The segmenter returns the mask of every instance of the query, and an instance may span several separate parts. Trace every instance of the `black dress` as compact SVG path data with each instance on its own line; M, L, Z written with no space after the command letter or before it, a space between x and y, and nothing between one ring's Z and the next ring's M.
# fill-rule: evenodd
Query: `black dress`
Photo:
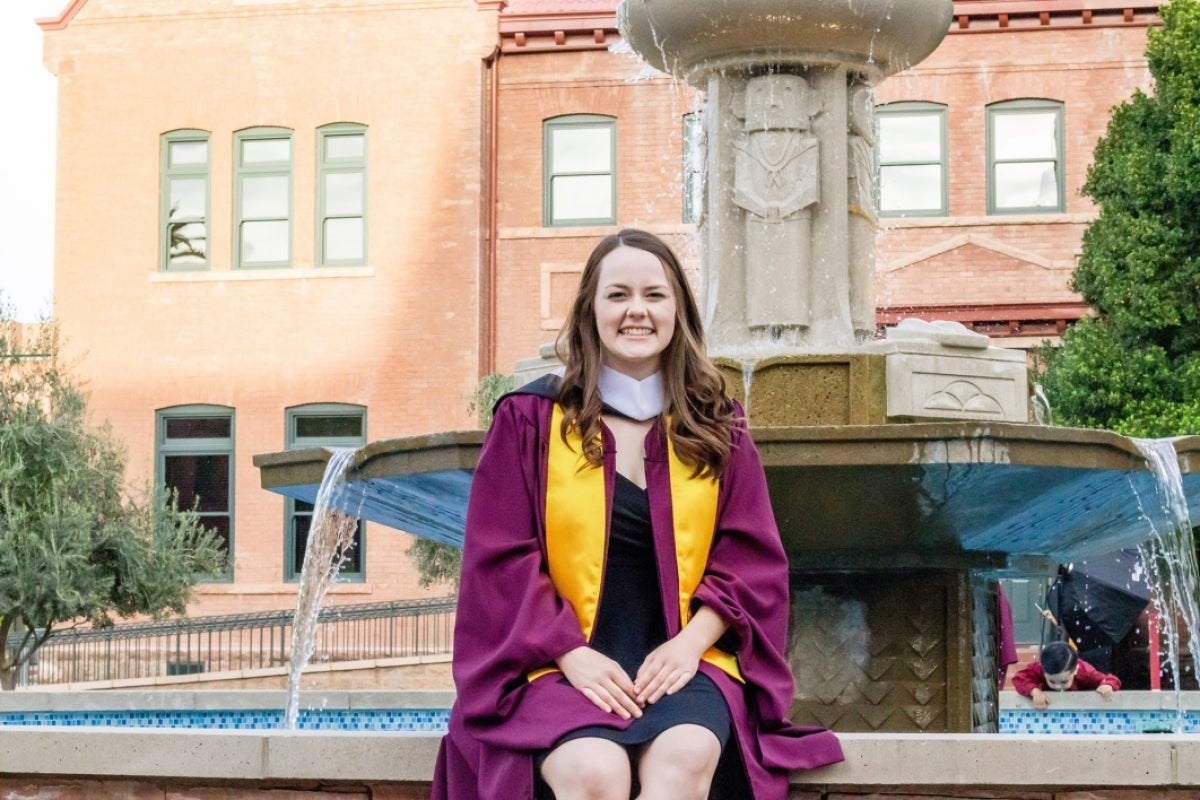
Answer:
M632 680L646 655L667 639L652 538L649 503L646 491L618 472L615 490L605 573L591 646L619 663ZM698 672L685 687L643 708L643 714L623 730L597 726L581 727L562 736L555 745L582 737L600 737L627 746L646 744L668 728L681 724L698 724L711 730L724 748L731 730L731 716L720 689L706 676Z

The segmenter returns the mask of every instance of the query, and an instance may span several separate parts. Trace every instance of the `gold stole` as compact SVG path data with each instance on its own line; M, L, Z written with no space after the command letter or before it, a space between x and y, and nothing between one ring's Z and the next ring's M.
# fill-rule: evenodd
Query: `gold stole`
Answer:
M563 411L556 403L551 418L546 497L546 534L549 574L557 592L572 605L585 637L590 641L599 602L607 540L608 507L604 471L587 463L583 456L582 439L577 429L569 433L565 443L560 433ZM703 576L714 535L719 482L707 477L692 477L692 468L680 461L668 435L668 462L678 580L680 625L685 626L691 617L691 602ZM712 646L701 658L742 682L735 656ZM546 667L529 674L530 681L557 668Z

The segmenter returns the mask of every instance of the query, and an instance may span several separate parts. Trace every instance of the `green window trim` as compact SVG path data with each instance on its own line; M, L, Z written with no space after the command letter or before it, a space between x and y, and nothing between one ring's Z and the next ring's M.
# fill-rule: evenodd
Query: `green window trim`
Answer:
M876 150L877 172L877 206L880 217L940 217L949 215L947 107L943 104L920 101L905 101L886 104L876 107L878 130ZM917 140L906 142L894 141L907 134ZM901 195L908 191L907 199Z
M218 575L202 577L207 582L232 582L235 546L234 532L235 448L235 411L230 407L202 404L163 408L156 411L156 442L155 481L157 485L178 491L181 509L191 509L194 501L202 523L206 521L225 539L228 557L225 571ZM205 485L215 487L215 491L204 492Z
M235 268L251 269L266 268L284 268L292 266L293 174L293 133L290 129L274 127L257 127L236 132L234 136L234 167L233 210L234 214L233 261Z
M543 224L547 227L614 225L617 217L616 148L616 117L600 115L577 114L549 118L543 122ZM573 205L579 210L571 214L569 207Z
M367 443L367 408L359 405L335 403L315 403L287 408L285 414L285 447L290 450L318 447L357 448ZM285 582L298 582L301 576L305 546L311 525L313 503L288 497L285 501L283 578ZM364 524L360 519L355 537L356 541L350 561L344 564L338 576L338 582L364 582L366 578L366 536Z
M211 148L209 131L182 128L161 135L160 160L160 211L158 267L160 271L196 271L210 269L209 246Z
M1065 213L1065 159L1064 106L1062 102L1044 99L1020 99L994 103L987 106L986 140L987 168L987 211L989 215ZM1017 142L1014 132L1022 132L1025 142ZM1041 129L1041 143L1037 142L1038 125ZM1020 201L1025 198L1033 199L1032 203Z
M682 119L682 141L683 145L682 162L682 222L686 224L698 224L704 199L700 194L704 187L704 139L703 116L702 112L693 112L684 115Z
M318 266L360 266L367 264L367 129L365 125L349 123L333 123L317 129L317 179L316 262Z

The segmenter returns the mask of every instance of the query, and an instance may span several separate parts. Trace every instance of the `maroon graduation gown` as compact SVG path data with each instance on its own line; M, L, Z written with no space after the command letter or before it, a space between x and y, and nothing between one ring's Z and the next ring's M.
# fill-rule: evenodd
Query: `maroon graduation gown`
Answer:
M457 695L435 769L431 800L528 800L533 797L533 756L568 731L588 724L624 728L628 723L596 706L554 671L531 682L525 676L586 642L572 607L557 594L547 573L544 510L546 467L553 401L541 395L516 393L500 401L483 446L470 491L454 641L453 671ZM715 533L707 569L694 597L728 622L732 639L745 686L706 662L699 665L723 692L732 714L736 742L754 800L785 800L789 770L819 767L844 759L837 738L824 728L792 726L787 717L793 693L793 677L784 656L789 612L788 566L770 505L763 468L746 427L734 430L732 454L720 485ZM666 438L658 424L646 440L646 479L668 636L679 632L678 595ZM610 454L604 464L610 515L616 463ZM613 453L612 435L605 430L605 453Z

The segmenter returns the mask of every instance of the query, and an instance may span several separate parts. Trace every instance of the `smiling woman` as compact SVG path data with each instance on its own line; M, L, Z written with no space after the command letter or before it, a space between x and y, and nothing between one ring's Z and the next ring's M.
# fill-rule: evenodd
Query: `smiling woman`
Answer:
M58 15L67 0L23 0L0 4L0 75L0 112L7 120L19 119L19 124L0 125L0 152L7 156L0 161L0 185L9 189L0 193L0 300L9 309L1 314L23 321L33 321L50 314L53 268L55 116L56 80L42 64L42 35L34 19Z

